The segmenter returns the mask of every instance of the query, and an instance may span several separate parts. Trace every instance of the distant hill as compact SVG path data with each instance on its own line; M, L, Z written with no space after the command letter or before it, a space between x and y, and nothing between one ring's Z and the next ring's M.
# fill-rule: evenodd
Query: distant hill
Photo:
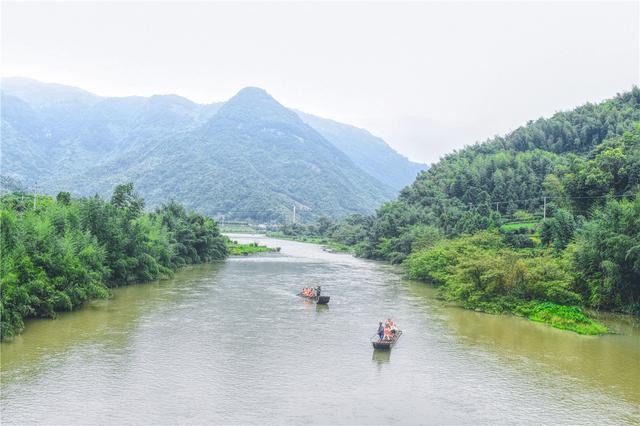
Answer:
M396 190L400 190L414 181L419 173L426 169L426 165L412 162L392 149L384 140L371 134L366 130L331 120L296 111L302 120L322 134L325 138L350 157L353 162L367 173Z
M25 192L25 189L21 182L18 181L9 177L4 176L0 176L0 194L19 192Z
M11 78L2 80L2 175L27 185L37 180L40 187L51 192L67 190L80 194L109 194L114 185L131 180L152 207L173 198L192 208L209 214L264 220L281 220L296 205L303 218L324 215L336 216L356 212L371 212L380 202L392 198L402 185L403 176L414 174L416 165L393 151L381 140L360 129L327 120L305 115L306 123L294 112L282 106L264 91L257 88L244 89L226 103L201 105L175 95L144 97L103 98L75 88L41 83L26 79ZM385 157L392 159L386 174L381 174L372 166Z
M78 88L70 86L51 83L44 83L33 79L18 77L2 78L2 91L7 94L20 98L25 102L37 108L56 105L80 105L89 106L103 99L99 96Z
M51 85L23 78L7 78L2 80L2 173L27 184L37 180L45 186L51 179L74 174L114 156L124 155L128 151L153 142L158 137L195 128L204 123L217 112L221 104L199 105L178 96L171 95L167 96L103 98L75 88L59 85ZM81 188L73 186L72 190L81 192Z

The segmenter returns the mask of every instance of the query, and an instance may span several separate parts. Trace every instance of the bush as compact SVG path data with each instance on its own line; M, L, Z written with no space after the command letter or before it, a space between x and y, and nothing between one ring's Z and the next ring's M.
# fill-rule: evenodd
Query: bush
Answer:
M466 236L453 240L441 240L434 247L411 254L405 263L410 277L440 285L440 293L448 300L461 303L464 307L494 313L504 313L509 312L529 317L537 321L547 322L556 327L569 329L584 334L595 334L607 331L602 326L589 319L577 308L563 310L561 305L575 306L583 303L583 298L574 290L574 274L572 270L572 251L559 255L549 249L539 249L516 250L508 246L497 233L485 231L471 236ZM527 236L516 233L508 233L509 237L520 236L531 240Z

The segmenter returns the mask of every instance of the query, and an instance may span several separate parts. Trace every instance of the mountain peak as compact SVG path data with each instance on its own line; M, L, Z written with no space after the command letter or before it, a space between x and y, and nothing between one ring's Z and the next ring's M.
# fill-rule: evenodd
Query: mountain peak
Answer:
M242 121L250 120L254 122L269 123L293 122L302 124L302 122L296 114L282 105L265 90L257 87L246 87L241 90L224 104L214 118L216 120L222 119Z
M240 96L263 97L267 97L273 99L267 92L267 91L261 88L253 86L247 86L239 91L235 96Z
M226 103L226 105L231 105L238 104L244 106L251 105L249 104L259 105L263 107L278 108L286 108L279 103L264 89L256 87L245 87L239 91L231 98Z

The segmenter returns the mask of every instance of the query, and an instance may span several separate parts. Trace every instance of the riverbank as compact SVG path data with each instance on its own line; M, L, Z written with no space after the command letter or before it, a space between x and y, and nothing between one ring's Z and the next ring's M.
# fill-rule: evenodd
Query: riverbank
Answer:
M229 256L244 256L261 253L274 252L279 252L281 247L269 247L264 245L260 245L256 242L246 243L240 243L236 241L229 239L227 243L227 248Z
M599 335L609 333L608 328L580 305L581 297L569 288L570 277L566 270L566 265L549 250L539 249L515 249L504 244L501 234L486 232L457 239L430 242L428 247L413 253L401 265L409 278L436 285L442 298L455 303L463 308L489 314L509 314L546 324L552 327L585 335ZM322 245L325 250L356 254L355 247L336 242L326 237L317 237L305 235L286 235L282 233L270 233L270 237Z
M529 301L515 299L507 300L492 300L485 302L472 303L468 302L464 303L455 299L448 299L454 301L460 307L482 313L497 315L512 315L524 318L534 322L542 323L561 330L571 331L583 335L602 335L610 332L607 326L598 319L576 306L559 305L551 302ZM444 293L440 287L440 294Z
M147 284L153 281L165 281L171 279L176 272L179 272L195 265L206 263L210 263L210 261L204 261L202 262L191 262L165 269L163 273L146 280L141 280L124 283L117 285L104 282L96 283L100 291L97 291L93 294L88 294L76 305L71 309L54 310L47 315L35 315L22 317L18 325L12 328L6 323L1 324L4 328L1 340L10 340L17 335L24 331L27 321L42 318L56 319L61 312L82 309L87 303L101 299L107 299L111 297L114 288L119 288L130 285L134 285ZM226 251L221 251L225 256L246 256L260 253L279 252L280 247L269 247L264 245L260 245L254 242L250 243L241 243L231 240L227 236L223 236L224 243L226 247ZM222 260L225 258L218 258L210 260ZM8 309L12 306L5 305Z
M73 197L67 192L61 192L55 197L40 195L31 205L31 200L19 193L5 194L0 197L0 253L0 299L1 307L0 340L22 332L26 318L55 318L59 312L76 310L90 300L109 297L112 288L130 284L169 278L182 267L222 259L228 255L225 243L213 219L187 210L177 202L170 202L152 212L144 212L144 201L134 190L133 183L117 185L109 202L99 197Z
M281 232L269 232L265 235L271 238L287 240L321 245L325 251L341 253L354 253L353 247L332 240L324 237L319 237L296 235L287 235Z

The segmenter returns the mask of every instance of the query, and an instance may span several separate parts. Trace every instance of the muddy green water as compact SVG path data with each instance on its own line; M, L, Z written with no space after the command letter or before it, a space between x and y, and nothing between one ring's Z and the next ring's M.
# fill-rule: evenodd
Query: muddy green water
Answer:
M386 423L493 423L640 423L640 329L634 321L608 320L620 334L589 338L516 318L483 314L446 306L435 298L435 291L424 285L403 280L399 270L388 265L325 252L315 245L261 238L260 242L283 247L279 254L244 257L182 271L171 280L117 289L112 300L92 302L85 308L53 320L30 321L23 335L1 345L1 423L93 424L124 423ZM405 332L398 345L390 352L374 352L369 342L379 318L393 317ZM294 295L301 287L319 285L332 297L328 307L309 304Z

